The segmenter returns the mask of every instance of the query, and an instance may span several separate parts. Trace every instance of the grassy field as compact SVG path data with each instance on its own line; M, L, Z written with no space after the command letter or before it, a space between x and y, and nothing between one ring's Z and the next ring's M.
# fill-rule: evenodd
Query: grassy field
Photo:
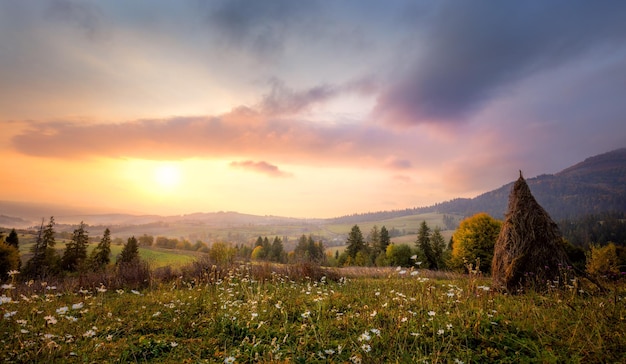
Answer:
M291 363L490 363L585 363L626 362L626 291L623 285L613 287L610 293L599 293L577 282L568 282L571 286L542 293L531 292L514 296L495 292L489 288L490 280L475 277L433 274L426 271L377 269L375 277L366 269L333 271L349 278L312 280L269 273L261 279L251 273L251 266L241 265L220 274L161 283L141 292L103 287L91 290L50 287L39 283L29 285L18 280L0 289L0 357L6 363L41 362L77 363L88 362L239 363L260 362Z

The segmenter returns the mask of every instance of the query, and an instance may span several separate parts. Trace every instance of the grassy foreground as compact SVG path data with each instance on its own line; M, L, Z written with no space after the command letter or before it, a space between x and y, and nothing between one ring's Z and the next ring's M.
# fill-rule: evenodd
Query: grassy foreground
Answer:
M378 278L367 277L294 281L280 274L271 274L262 280L253 279L249 266L238 266L220 276L208 274L204 277L185 281L180 279L143 291L107 289L104 285L98 289L65 291L43 284L12 283L0 288L0 360L7 363L42 362L78 363L83 362L245 363L250 362L309 363L411 363L560 362L584 363L626 362L626 292L622 286L608 294L588 293L579 287L539 294L530 292L516 297L490 291L489 281L468 277L428 277L428 272L395 271Z

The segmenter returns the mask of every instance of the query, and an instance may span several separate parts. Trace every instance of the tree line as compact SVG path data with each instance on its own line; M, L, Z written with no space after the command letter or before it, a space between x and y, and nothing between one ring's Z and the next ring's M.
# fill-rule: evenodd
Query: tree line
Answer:
M31 257L23 267L19 252L19 238L14 228L4 242L0 242L0 277L6 279L9 272L21 270L20 275L27 278L43 278L49 276L55 276L67 273L104 270L111 261L111 235L110 230L106 228L100 241L94 249L88 255L89 236L83 221L73 232L70 239L65 245L62 255L55 248L57 242L54 217L51 217L45 226L43 218L36 235L35 242L31 249ZM138 243L136 237L130 237L117 258L116 265L139 263Z

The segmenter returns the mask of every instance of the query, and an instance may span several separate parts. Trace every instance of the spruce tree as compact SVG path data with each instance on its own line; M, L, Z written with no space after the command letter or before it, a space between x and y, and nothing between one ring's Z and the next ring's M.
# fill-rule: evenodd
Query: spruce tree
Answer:
M365 249L365 244L363 236L361 231L358 225L354 225L352 228L347 240L346 243L347 246L346 251L347 255L354 260L357 254L357 253Z
M87 258L87 247L89 238L86 230L86 226L82 220L78 228L74 230L71 241L66 244L66 248L61 261L63 269L72 272L77 271L81 265Z
M129 241L125 244L121 253L117 260L117 264L124 263L133 263L138 262L139 258L138 245L137 239L133 236L127 239Z
M110 249L111 242L110 231L107 227L104 232L103 236L100 242L97 246L92 252L90 259L93 269L97 270L102 269L107 266L110 262L110 257L111 247Z
M423 221L420 226L415 244L421 252L426 260L427 266L430 268L436 268L436 262L430 240L430 229L425 221Z
M380 241L379 239L380 246L379 250L382 252L386 252L386 250L390 243L390 236L389 232L385 226L382 226L380 232Z
M18 235L15 229L12 229L5 241L6 244L15 248L15 249L19 249L19 240Z
M431 236L430 241L433 253L435 265L431 267L434 269L442 269L444 265L443 253L445 248L445 240L441 233L441 229L439 227L435 227Z
M60 259L54 247L56 243L55 238L55 232L54 227L55 223L53 215L51 216L48 224L44 226L43 223L44 223L43 219L34 245L31 250L33 255L26 265L25 270L25 275L31 277L41 277L47 274L56 274L59 270Z

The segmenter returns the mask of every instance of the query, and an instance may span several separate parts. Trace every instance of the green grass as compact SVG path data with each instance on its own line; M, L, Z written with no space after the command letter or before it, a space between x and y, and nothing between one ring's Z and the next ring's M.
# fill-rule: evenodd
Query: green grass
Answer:
M253 279L247 266L241 266L229 272L216 282L177 280L143 292L124 290L58 292L38 284L29 287L22 283L15 283L17 289L3 288L0 292L4 297L0 306L0 356L7 362L110 362L221 363L228 358L240 363L255 362L338 363L354 362L445 363L517 363L521 362L556 363L626 362L626 291L623 284L609 294L580 292L577 288L511 296L488 290L489 281L459 276L392 271L380 278L358 277L332 282L327 280L295 282L292 278L275 275L262 281Z
M200 253L180 250L161 249L152 247L149 248L145 247L139 247L139 257L149 263L150 267L154 269L155 268L167 266L178 267L188 264L196 260ZM115 261L116 257L121 253L123 246L117 245L111 245L111 251L112 261Z

